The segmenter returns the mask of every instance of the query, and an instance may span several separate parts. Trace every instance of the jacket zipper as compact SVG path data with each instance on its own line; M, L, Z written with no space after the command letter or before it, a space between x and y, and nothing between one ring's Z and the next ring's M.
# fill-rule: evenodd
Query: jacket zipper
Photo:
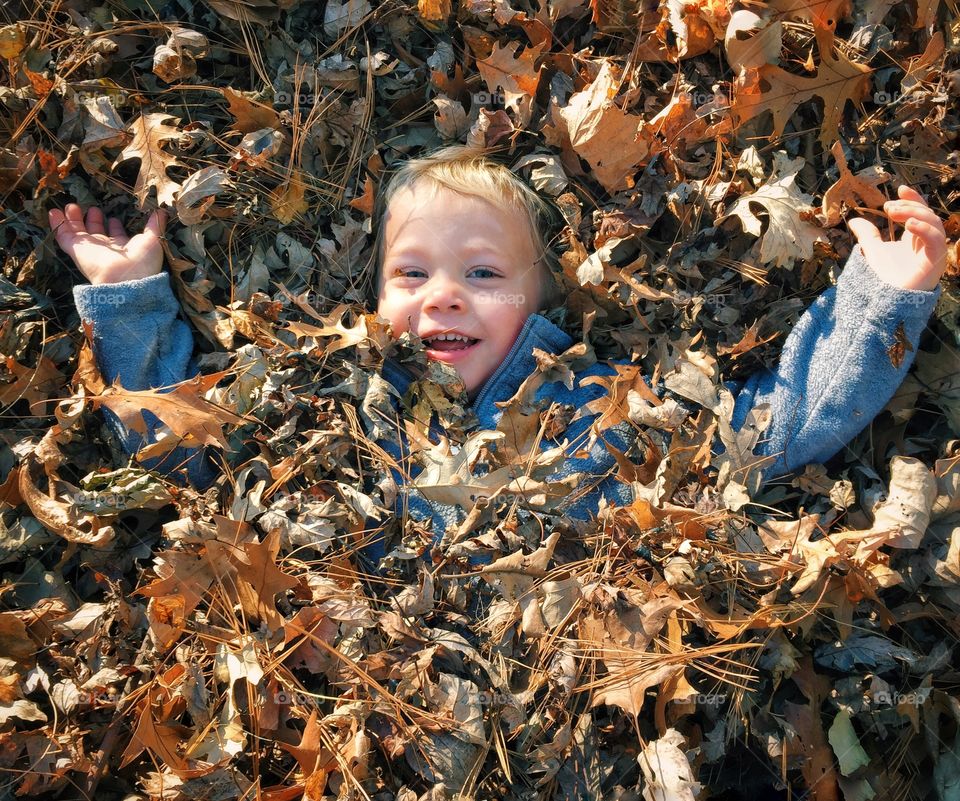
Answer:
M503 373L509 366L522 346L524 341L533 322L535 316L529 315L526 321L507 356L498 368L486 383L478 396L472 406L475 412L480 408L483 401Z

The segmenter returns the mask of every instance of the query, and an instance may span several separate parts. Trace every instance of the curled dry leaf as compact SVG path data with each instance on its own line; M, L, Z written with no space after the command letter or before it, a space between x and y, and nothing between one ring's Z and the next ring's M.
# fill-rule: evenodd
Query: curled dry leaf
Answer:
M39 489L34 476L42 471L40 464L33 456L29 456L19 468L19 494L36 518L44 527L71 542L96 547L103 547L112 540L115 535L114 529L108 525L102 525L95 515L76 515L74 505L50 496Z

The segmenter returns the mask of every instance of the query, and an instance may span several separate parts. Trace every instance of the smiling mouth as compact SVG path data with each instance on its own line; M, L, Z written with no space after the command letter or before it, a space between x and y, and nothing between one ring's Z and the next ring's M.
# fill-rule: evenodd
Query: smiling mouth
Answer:
M452 335L445 335L442 337L433 337L423 341L427 348L439 352L452 352L466 350L477 344L481 340L455 335L452 339L447 337Z

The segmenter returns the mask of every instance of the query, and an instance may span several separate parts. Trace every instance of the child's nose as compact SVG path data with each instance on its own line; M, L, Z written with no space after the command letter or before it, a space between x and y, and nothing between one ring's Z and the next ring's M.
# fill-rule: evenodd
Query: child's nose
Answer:
M460 310L464 308L464 302L463 289L459 283L449 278L437 275L434 284L430 289L425 302L426 310L435 311L445 311L449 309Z

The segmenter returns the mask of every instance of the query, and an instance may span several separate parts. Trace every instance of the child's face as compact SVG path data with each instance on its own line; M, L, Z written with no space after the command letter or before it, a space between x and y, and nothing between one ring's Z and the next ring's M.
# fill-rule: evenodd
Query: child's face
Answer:
M439 334L461 334L470 341L426 341L427 357L448 362L459 371L471 400L506 357L528 316L539 309L541 276L527 218L523 214L495 206L481 199L436 186L420 186L399 191L391 200L384 219L384 249L378 292L378 313L391 322L395 336L409 331L427 340Z

